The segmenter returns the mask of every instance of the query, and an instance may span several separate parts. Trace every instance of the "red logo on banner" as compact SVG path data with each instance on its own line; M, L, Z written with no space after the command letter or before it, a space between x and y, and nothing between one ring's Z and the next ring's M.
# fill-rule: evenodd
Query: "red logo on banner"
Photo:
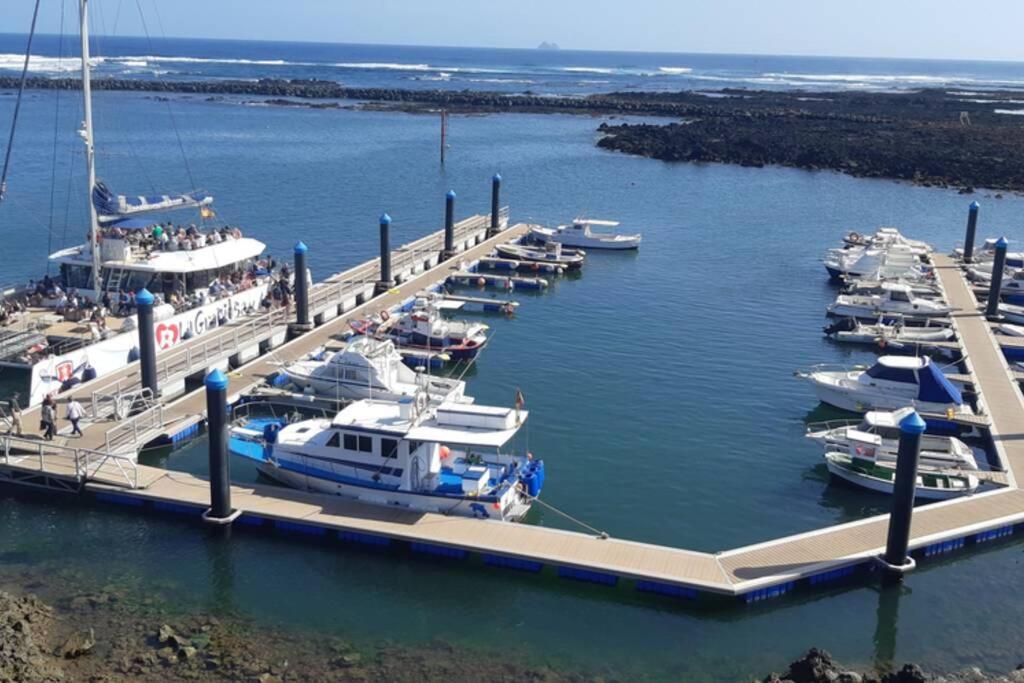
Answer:
M179 328L175 325L170 325L162 323L156 326L155 333L155 342L158 348L163 349L168 349L177 343L179 339Z
M59 381L64 382L72 378L74 374L74 364L70 361L65 361L58 364L55 369L55 375Z

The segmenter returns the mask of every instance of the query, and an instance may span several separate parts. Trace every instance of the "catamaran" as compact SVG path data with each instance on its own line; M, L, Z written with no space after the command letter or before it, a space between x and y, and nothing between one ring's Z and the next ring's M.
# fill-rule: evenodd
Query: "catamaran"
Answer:
M213 195L200 191L141 196L116 194L96 173L90 70L88 0L80 0L81 71L84 118L79 134L84 141L87 170L88 238L85 243L59 250L48 257L58 268L58 276L5 291L4 298L22 310L17 321L0 331L0 366L30 369L29 405L68 387L124 367L137 356L138 330L131 312L133 293L145 288L158 296L156 343L161 351L237 318L258 311L269 291L272 261L261 258L266 245L244 234L236 227L214 226ZM174 225L167 213L193 211L190 225ZM81 334L83 318L88 318L87 333Z
M346 407L331 420L315 419L286 424L273 420L250 420L232 428L230 441L232 453L256 461L260 472L291 487L351 498L374 505L425 512L512 521L522 520L541 491L545 477L544 463L528 453L517 453L511 445L527 417L526 410L507 408L451 403L432 405L421 393L417 398L406 396L396 401L360 400Z

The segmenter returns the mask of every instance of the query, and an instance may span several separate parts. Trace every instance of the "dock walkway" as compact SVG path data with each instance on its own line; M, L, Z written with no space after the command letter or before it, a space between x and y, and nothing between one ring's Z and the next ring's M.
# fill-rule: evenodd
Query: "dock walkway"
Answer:
M243 512L235 524L260 526L351 542L385 545L397 541L411 544L411 549L451 557L481 554L488 563L535 571L553 565L561 576L607 584L624 579L636 581L636 588L685 597L706 593L739 596L751 602L788 593L801 581L811 585L835 579L872 563L885 549L889 515L876 516L716 553L699 552L529 525L454 517L373 506L329 496L257 484L232 487L232 503ZM991 477L1005 480L1005 487L967 497L918 507L913 516L910 547L920 555L937 554L1011 534L1024 520L1024 490L1017 489L1015 473L1024 469L1024 398L993 334L957 265L949 257L935 256L934 265L948 301L960 311L952 319L965 352L967 369L992 432L996 454L1005 471ZM201 477L139 465L135 488L112 476L95 476L82 484L82 489L104 501L197 517L209 504L209 484ZM455 267L454 260L410 280L389 293L281 347L279 354L292 359L326 343L351 317L398 303ZM272 356L252 362L230 375L229 397L250 389L277 368ZM200 390L164 407L170 416L202 414L205 398ZM465 259L490 251L496 241L517 236L526 226L517 226L466 252ZM24 473L46 468L46 459L25 457L1 470Z

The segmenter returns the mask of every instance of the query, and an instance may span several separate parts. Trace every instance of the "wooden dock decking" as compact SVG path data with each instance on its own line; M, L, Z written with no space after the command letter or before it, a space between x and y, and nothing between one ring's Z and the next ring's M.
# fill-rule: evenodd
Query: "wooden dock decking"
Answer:
M716 553L699 552L535 526L413 512L405 509L384 508L324 495L259 484L232 487L232 504L243 513L236 524L254 524L347 540L369 538L400 541L440 549L456 557L469 552L521 562L529 566L551 565L578 572L574 577L608 584L623 578L680 591L742 596L749 600L784 594L799 580L815 580L871 561L885 549L889 515L881 515ZM976 389L981 413L974 421L988 424L997 456L1005 470L987 477L1006 486L976 495L915 508L910 543L911 550L957 548L965 541L980 542L1024 522L1024 490L1018 489L1014 473L1024 470L1024 398L992 332L957 265L947 256L934 256L934 265L948 301L959 310L952 320L964 349L969 379ZM197 476L138 465L139 488L131 488L118 480L115 472L104 471L81 488L107 501L197 516L209 505L209 482ZM455 266L454 259L281 347L276 353L291 360L325 343L352 318L399 302L441 277ZM230 375L229 397L250 389L276 370L273 354L250 363ZM164 407L170 418L202 414L206 395L199 390ZM516 236L525 226L517 226L461 255L463 259L487 252L495 242ZM28 472L47 465L28 456L0 470Z

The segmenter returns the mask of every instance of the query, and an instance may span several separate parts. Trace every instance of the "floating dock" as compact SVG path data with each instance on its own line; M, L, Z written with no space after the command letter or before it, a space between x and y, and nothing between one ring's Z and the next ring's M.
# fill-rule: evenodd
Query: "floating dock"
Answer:
M530 525L455 517L373 506L329 496L257 484L231 487L232 504L241 512L234 524L351 543L376 546L401 545L413 551L455 559L479 554L486 563L529 572L549 568L565 578L609 585L629 580L637 590L693 599L703 594L735 596L750 603L781 596L799 587L835 582L872 566L887 544L888 515L881 515L716 553L701 552ZM1012 535L1024 521L1024 490L1017 488L1016 473L1024 471L1024 401L1015 376L958 265L948 257L936 255L932 260L947 301L960 310L951 317L964 352L965 377L975 387L980 415L972 421L987 426L1002 472L992 473L990 479L1004 487L960 499L920 506L914 510L910 547L919 557L929 557ZM103 440L87 435L64 446L0 436L4 446L0 475L8 482L78 491L99 501L198 519L210 502L210 483L197 476L135 464L130 458L105 451ZM259 385L276 370L275 358L296 358L329 341L352 317L392 306L449 275L458 265L450 258L382 295L375 297L231 373L229 393L235 398ZM168 404L157 403L165 422L201 417L206 396L198 390ZM497 241L515 238L527 228L519 224L464 251L462 259L487 253Z

